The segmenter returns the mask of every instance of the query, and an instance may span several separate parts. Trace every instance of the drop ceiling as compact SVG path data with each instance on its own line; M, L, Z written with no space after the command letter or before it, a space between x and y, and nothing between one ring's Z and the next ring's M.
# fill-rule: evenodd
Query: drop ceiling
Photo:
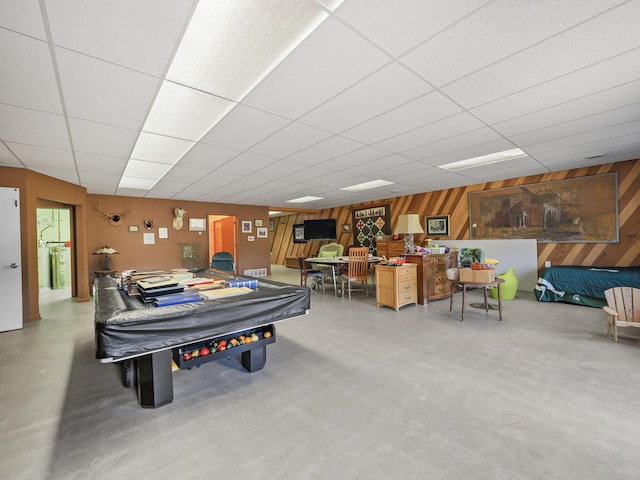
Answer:
M88 193L283 207L291 207L287 200L309 195L323 198L303 207L319 209L529 175L640 158L640 0L439 1L431 0L235 0L224 2L181 0L96 1L1 0L0 35L0 165L29 169L86 187ZM516 160L451 172L438 167L444 164L520 147L527 155ZM341 188L378 179L395 183L371 190L348 192ZM122 188L125 175L149 182L150 188ZM167 114L160 101L194 107L176 114ZM209 123L193 139L186 131L200 118ZM188 48L207 44L216 51L205 55L193 53Z

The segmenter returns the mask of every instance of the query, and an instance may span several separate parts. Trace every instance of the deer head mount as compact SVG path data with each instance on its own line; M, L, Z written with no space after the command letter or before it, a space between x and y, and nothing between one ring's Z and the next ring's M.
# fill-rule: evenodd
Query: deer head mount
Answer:
M99 202L96 202L96 210L104 215L112 226L117 227L121 225L123 220L130 211L130 207L125 213L107 213L102 210L99 205Z

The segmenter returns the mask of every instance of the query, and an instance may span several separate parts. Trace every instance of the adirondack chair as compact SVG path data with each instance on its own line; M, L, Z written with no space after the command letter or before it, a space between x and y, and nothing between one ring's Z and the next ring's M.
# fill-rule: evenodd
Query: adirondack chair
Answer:
M615 287L604 291L608 306L603 306L607 319L607 336L611 337L612 332L614 341L617 342L617 327L640 327L640 289L631 287Z

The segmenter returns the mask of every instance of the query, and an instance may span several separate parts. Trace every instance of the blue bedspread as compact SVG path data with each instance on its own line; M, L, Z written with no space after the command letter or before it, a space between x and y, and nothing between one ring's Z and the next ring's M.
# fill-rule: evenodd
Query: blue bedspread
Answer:
M640 267L598 267L576 266L557 266L546 268L539 279L533 292L539 301L572 303L577 304L598 307L606 305L604 291L615 286L627 286L640 288Z

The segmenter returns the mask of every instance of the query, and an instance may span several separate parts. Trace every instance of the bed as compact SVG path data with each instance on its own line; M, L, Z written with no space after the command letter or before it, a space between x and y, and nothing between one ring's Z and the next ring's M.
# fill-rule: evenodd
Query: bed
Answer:
M604 293L607 289L618 286L624 286L640 288L640 267L599 267L577 266L556 266L547 268L538 279L537 283L534 289L534 293L538 301L551 302L561 302L596 307L601 307L607 304Z

